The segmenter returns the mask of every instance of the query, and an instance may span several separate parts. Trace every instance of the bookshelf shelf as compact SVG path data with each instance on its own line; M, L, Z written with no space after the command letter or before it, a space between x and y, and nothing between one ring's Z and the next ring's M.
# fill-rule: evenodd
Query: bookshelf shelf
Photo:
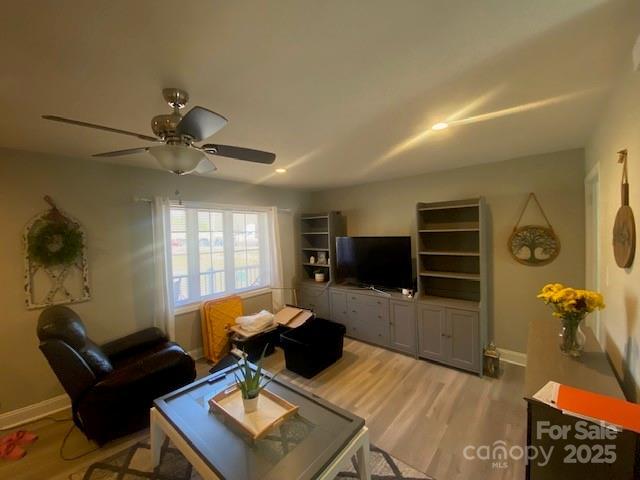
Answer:
M448 223L424 223L421 227L419 231L421 233L428 233L451 232L463 232L468 231L472 232L480 230L478 222L450 222Z
M480 252L468 251L445 251L430 250L426 251L420 251L419 254L422 255L428 255L449 256L480 256Z
M322 270L325 275L325 285L334 279L335 271L335 237L345 235L345 219L339 212L333 212L302 214L300 218L300 283L322 285L320 282L314 282L315 271ZM321 256L325 257L325 263L317 263ZM311 257L315 257L315 263L311 263Z
M466 280L480 281L480 276L479 274L459 272L432 271L431 271L420 271L420 276L428 277L445 278L450 278Z
M418 291L416 296L418 313L419 356L478 373L482 373L482 351L487 342L488 321L487 266L488 252L486 238L487 230L484 200L479 198L446 202L418 203L416 209ZM446 347L438 350L432 347L441 344L431 339L440 338L444 335Z

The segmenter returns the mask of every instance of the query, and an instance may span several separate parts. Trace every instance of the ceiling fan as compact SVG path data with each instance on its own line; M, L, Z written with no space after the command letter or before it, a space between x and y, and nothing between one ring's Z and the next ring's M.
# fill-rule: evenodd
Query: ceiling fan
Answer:
M173 110L173 113L156 115L150 123L155 136L151 136L91 123L75 120L53 115L42 115L44 119L107 131L135 137L158 145L106 152L92 155L96 157L112 157L147 152L151 154L163 168L175 174L204 173L215 171L216 167L207 155L214 155L263 164L272 164L276 157L273 153L246 148L216 144L195 145L194 142L201 142L214 134L224 127L228 121L225 117L203 107L195 106L183 116L180 112L187 104L189 97L186 91L175 88L167 88L162 91L164 99Z

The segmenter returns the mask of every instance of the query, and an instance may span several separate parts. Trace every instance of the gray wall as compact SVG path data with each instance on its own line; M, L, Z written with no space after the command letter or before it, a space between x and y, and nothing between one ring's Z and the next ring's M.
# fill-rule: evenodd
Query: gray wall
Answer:
M639 232L638 217L640 205L640 74L628 71L620 80L608 105L604 110L600 124L586 148L587 173L595 168L599 170L599 253L597 265L595 255L587 259L589 269L597 269L599 273L599 287L604 295L606 307L601 313L601 339L618 374L628 397L636 401L640 398L640 314L638 306L640 302L640 285L639 250L637 245L634 264L628 269L620 269L615 262L612 245L612 231L616 213L620 205L620 186L622 166L618 164L616 152L624 148L628 149L628 172L630 187L630 205L636 216L636 232Z
M47 207L41 198L48 193L62 209L81 221L88 235L90 277L93 296L91 301L73 306L84 320L92 337L99 343L152 325L152 271L150 207L147 203L135 203L132 197L173 196L178 188L183 199L234 204L276 206L293 212L279 214L283 247L285 282L290 285L295 274L294 255L294 217L308 195L295 190L277 189L193 176L178 177L159 171L7 150L0 150L0 225L0 304L1 308L0 365L0 413L57 396L62 390L38 348L35 329L39 311L27 311L24 306L23 281L23 252L20 234L28 221ZM200 327L197 312L177 317L177 339L188 349L200 348ZM269 296L248 303L249 310L269 303Z
M183 199L235 204L272 205L293 210L290 214L280 214L286 284L290 285L295 274L297 257L295 213L306 210L342 210L347 217L349 235L412 235L415 227L414 204L419 201L434 201L485 196L492 216L493 284L491 299L494 310L492 334L500 347L517 351L525 351L527 321L536 316L551 316L535 295L540 286L552 280L581 286L584 278L584 212L583 195L584 159L582 150L567 151L359 186L312 193L264 187L192 176L176 177L163 172L17 151L0 150L0 225L0 286L2 333L0 337L0 384L12 387L0 389L0 413L57 396L62 390L37 347L35 328L39 312L24 309L22 288L23 260L21 233L28 220L46 208L41 196L48 194L65 210L82 222L88 233L90 273L93 296L92 301L74 306L83 318L96 341L102 342L151 325L152 274L150 208L148 204L132 202L132 197L173 196L176 189L181 191ZM529 190L537 193L559 234L563 248L559 258L548 266L536 268L520 266L509 257L505 244ZM199 313L191 312L177 317L177 340L190 350L201 347ZM269 294L245 300L245 310L251 312L270 307ZM534 215L525 220L540 222L540 218Z
M417 202L443 201L484 196L489 207L492 226L492 285L490 299L493 310L493 320L490 326L490 334L499 347L525 353L528 320L542 315L553 321L547 308L535 298L539 289L547 282L561 282L582 287L584 281L584 158L582 150L572 150L428 174L407 178L318 192L312 195L312 204L318 210L325 209L340 210L347 216L348 235L412 235L415 255L415 206ZM558 258L548 266L528 267L515 262L507 251L506 243L529 192L535 192L560 237L562 250ZM526 223L543 223L543 219L533 208L524 219Z

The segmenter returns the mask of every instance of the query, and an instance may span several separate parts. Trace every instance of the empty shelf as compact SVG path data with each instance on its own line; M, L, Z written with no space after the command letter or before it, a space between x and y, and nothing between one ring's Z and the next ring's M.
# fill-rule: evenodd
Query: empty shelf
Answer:
M479 222L449 222L447 223L440 223L424 224L419 230L420 233L454 232L475 231L479 231Z
M476 251L439 251L430 250L426 251L420 251L419 254L422 255L429 255L450 256L480 256L480 253Z
M463 279L465 280L480 281L480 275L473 273L452 272L436 271L423 271L419 273L422 276L432 277L447 278Z

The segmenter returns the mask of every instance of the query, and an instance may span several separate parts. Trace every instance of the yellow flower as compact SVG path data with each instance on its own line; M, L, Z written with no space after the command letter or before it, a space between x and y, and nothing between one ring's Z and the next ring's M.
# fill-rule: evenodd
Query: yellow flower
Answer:
M558 283L554 283L545 285L537 297L545 302L545 304L552 304L554 309L554 316L562 318L569 315L584 315L592 312L597 309L601 309L605 308L604 300L601 294L597 292L587 290L570 288Z
M537 296L537 298L542 299L546 303L550 303L552 300L552 298L556 293L565 288L564 285L557 283L552 283L544 286L540 293Z

